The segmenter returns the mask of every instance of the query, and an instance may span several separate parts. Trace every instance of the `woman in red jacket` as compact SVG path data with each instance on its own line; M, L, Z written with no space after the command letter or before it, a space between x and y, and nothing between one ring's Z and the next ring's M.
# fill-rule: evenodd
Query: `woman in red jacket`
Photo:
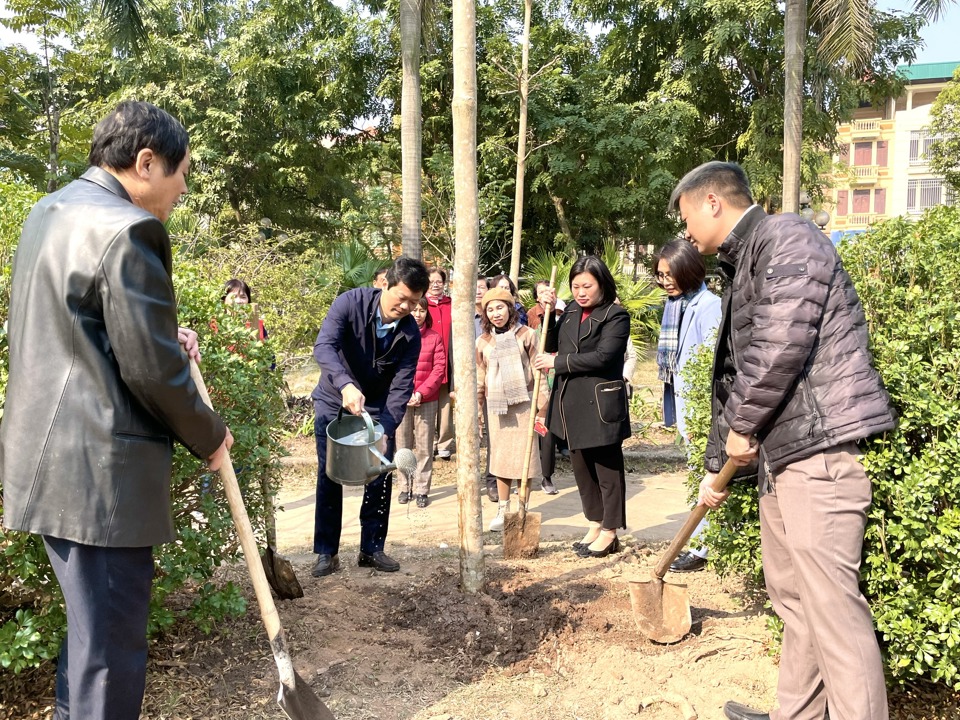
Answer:
M439 390L436 447L436 455L442 460L450 460L455 448L454 433L453 410L450 393L453 378L451 345L452 341L452 323L451 318L452 302L450 296L444 293L447 279L446 271L442 268L435 266L428 268L430 284L425 295L432 323L431 328L440 334L447 360L447 367Z
M431 328L432 322L426 298L422 296L411 313L420 328L421 338L421 349L415 374L414 391L408 403L406 412L396 434L397 448L407 448L412 450L418 459L417 474L412 480L412 493L419 508L425 508L429 502L428 497L432 476L433 452L440 387L446 375L447 361L441 335ZM410 485L399 493L398 503L407 504L411 498L411 489Z

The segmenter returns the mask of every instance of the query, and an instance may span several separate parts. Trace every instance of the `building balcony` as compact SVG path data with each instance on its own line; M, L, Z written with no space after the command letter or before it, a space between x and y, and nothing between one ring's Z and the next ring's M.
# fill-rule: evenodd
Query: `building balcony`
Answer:
M852 139L872 139L876 138L880 135L881 127L881 121L878 117L874 119L854 120L850 126Z
M869 185L878 183L880 168L872 164L871 166L852 166L851 169L853 177L853 185Z
M874 215L866 213L862 213L860 214L852 214L847 216L848 221L847 226L851 228L866 228L871 225L874 219Z

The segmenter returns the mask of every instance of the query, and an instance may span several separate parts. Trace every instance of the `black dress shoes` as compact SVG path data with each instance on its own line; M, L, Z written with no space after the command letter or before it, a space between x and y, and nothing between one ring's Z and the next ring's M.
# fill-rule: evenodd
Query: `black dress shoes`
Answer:
M311 572L314 577L321 577L329 575L340 569L339 555L319 554L315 565Z
M725 703L723 710L725 715L728 720L769 720L771 716L767 713L761 712L749 707L733 701L729 701Z
M590 549L589 544L585 544L581 543L580 549L577 550L577 554L583 558L591 557L596 558L603 558L613 553L621 552L621 545L619 539L616 535L613 540L603 550L595 551Z
M399 492L398 501L399 504L407 504L410 499L410 493L406 491Z
M370 567L382 572L397 572L400 568L400 564L382 551L377 551L371 554L360 552L358 560L358 566L363 567Z
M669 571L679 573L688 573L702 570L707 565L707 560L696 555L689 551L683 551L670 566Z

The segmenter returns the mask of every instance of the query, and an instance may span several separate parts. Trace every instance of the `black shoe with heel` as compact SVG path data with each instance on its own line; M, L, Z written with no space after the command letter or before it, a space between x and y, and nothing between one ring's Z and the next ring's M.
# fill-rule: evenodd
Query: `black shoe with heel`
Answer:
M589 557L598 558L604 558L611 554L619 552L622 548L618 537L614 535L614 539L603 550L595 551L590 549L589 544L581 544L581 548L577 551L579 556L585 558Z

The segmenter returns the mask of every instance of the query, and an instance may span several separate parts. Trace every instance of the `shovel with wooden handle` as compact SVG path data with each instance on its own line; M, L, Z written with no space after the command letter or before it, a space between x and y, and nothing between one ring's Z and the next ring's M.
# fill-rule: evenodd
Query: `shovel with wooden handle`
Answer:
M294 669L277 612L258 552L251 524L246 511L231 459L227 452L219 472L250 575L263 621L278 670L281 685L276 700L290 720L336 720L332 713ZM205 404L212 409L212 405L201 374L195 361L190 359L190 373Z
M654 642L663 643L677 643L689 632L692 624L689 601L686 586L665 583L663 579L671 564L679 554L709 509L704 505L699 505L694 508L661 557L649 581L630 581L631 603L635 621L641 633ZM729 459L711 484L714 491L723 492L738 467Z
M540 513L528 513L527 508L530 496L529 477L530 462L535 434L535 425L542 377L546 373L534 370L535 376L525 454L518 497L519 512L515 513L506 513L504 517L503 536L503 557L509 559L521 557L534 557L539 549L539 542L542 517ZM538 345L539 354L544 352L547 333L547 323L553 312L553 305L548 305L545 309L542 322L542 328ZM553 289L556 281L557 267L553 265L549 287Z

